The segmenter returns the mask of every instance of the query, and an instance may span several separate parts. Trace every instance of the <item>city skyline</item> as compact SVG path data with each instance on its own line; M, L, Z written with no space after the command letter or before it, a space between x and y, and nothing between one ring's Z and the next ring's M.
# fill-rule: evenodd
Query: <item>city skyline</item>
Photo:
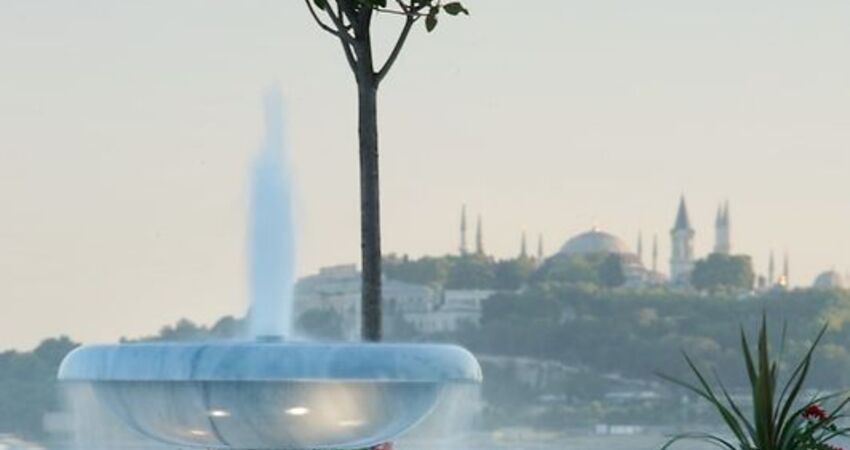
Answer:
M570 237L597 225L633 245L642 230L646 249L657 231L662 267L666 272L670 230L680 194L687 195L698 256L710 252L717 204L732 202L735 251L752 255L757 272L764 272L770 252L790 254L793 285L809 285L821 270L850 268L850 214L846 173L850 163L850 61L839 56L850 52L850 4L833 0L805 6L789 0L747 3L725 0L699 5L668 0L576 2L547 1L523 11L504 0L470 2L471 17L442 25L432 36L417 32L380 94L384 251L414 256L457 252L457 209L466 202L473 220L482 213L485 251L499 257L515 257L524 230L532 247L542 233L549 255ZM296 190L298 275L311 274L322 266L359 261L354 88L337 46L316 29L302 3L265 0L238 3L221 0L175 2L9 0L0 16L0 51L5 77L0 93L0 298L7 313L0 320L0 348L29 348L44 337L65 333L85 342L149 334L183 316L207 324L225 314L244 314L247 296L245 239L249 167L262 138L262 91L272 84L283 90ZM426 128L413 117L430 117Z
M789 287L810 287L815 279L795 282L789 278L791 257L786 250L779 252L772 248L767 255L754 255L739 250L733 245L734 239L729 199L718 203L714 222L710 236L711 242L702 253L693 252L688 258L692 261L703 259L714 253L729 255L743 255L751 258L757 283L764 282L769 286L776 284L785 285ZM546 259L560 252L564 244L573 237L588 231L611 232L606 228L595 223L584 230L578 230L547 251L544 246L545 238L542 233L536 235L537 242L536 251L533 255L528 249L528 230L522 229L517 240L517 251L512 255L493 255L484 250L483 225L484 214L477 213L475 236L475 249L469 249L468 208L464 202L460 209L458 244L456 254L460 256L475 254L502 259L507 259L529 257L539 259ZM683 208L686 203L686 196L682 195L673 224L666 234L668 254L666 258L660 255L659 233L650 233L651 243L650 254L645 256L643 240L644 230L638 229L635 235L635 245L631 245L625 236L614 234L638 259L643 266L668 277L672 277L673 251L673 234L680 225L680 219L685 221L684 227L688 227L690 219L688 210ZM850 271L845 270L840 272L833 266L826 266L818 275L828 271L838 272L843 277L850 279ZM694 229L692 239L706 234L705 230ZM439 257L453 254L449 252L418 255ZM777 252L781 259L781 271L775 268ZM406 252L389 252L388 255L409 256ZM348 265L356 265L356 263L343 263L327 266Z

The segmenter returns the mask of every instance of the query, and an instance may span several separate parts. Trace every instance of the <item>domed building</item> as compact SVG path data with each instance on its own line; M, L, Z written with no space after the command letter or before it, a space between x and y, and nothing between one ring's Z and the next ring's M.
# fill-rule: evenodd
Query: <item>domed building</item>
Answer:
M560 249L559 254L568 255L614 254L624 256L637 258L637 256L631 253L624 241L613 235L595 228L589 231L570 238Z
M609 255L617 255L622 263L627 287L652 286L667 284L674 288L691 289L691 279L698 257L695 251L696 230L692 225L684 195L679 200L672 228L669 232L669 259L665 258L664 263L669 263L667 275L662 273L658 242L658 233L654 235L645 259L643 240L639 234L634 252L619 236L594 228L569 238L554 255L547 257L543 250L543 236L539 236L536 255L531 255L528 250L525 232L521 236L519 258L532 260L537 267L536 274L540 280L550 276L559 281L569 277L591 279L592 275L578 275L583 271L587 272L587 267L598 265ZM714 245L709 255L743 256L733 254L730 210L728 201L718 205L715 221ZM772 260L770 273L762 283L764 290L775 286L786 287L788 283L788 259L786 254L782 277L777 279ZM459 254L463 256L472 253L468 248L466 236L467 230L466 210L464 206L461 210ZM476 232L476 246L474 254L484 255L480 216Z
M826 289L842 289L846 288L845 279L841 274L834 270L830 270L822 273L817 276L813 284L813 288Z
M566 259L613 255L619 256L623 266L623 270L626 280L625 286L640 286L648 284L659 284L665 281L663 275L645 268L639 253L642 253L642 240L638 241L638 253L634 253L622 239L612 234L600 230L595 227L591 230L572 237L566 241L552 259ZM653 254L658 253L655 248Z

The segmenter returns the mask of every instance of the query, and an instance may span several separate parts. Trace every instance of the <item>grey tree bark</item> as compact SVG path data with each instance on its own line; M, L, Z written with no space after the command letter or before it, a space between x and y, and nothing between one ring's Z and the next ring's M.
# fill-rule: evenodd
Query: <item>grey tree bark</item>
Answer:
M361 261L362 271L361 302L361 338L365 341L380 341L382 337L382 261L381 238L378 135L377 116L377 96L379 79L374 69L370 31L372 12L368 10L363 12L354 22L356 41L353 47L357 62L354 67L358 93L358 116L361 228Z
M368 83L361 83L358 87L359 115L360 190L361 224L362 301L361 306L362 327L361 332L364 341L379 341L382 337L382 276L382 264L380 210L379 165L377 121L377 87Z

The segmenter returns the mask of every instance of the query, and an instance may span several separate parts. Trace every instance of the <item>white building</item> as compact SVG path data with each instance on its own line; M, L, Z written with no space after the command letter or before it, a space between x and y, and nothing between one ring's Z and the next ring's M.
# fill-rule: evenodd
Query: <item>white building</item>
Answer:
M442 296L442 300L436 307L429 311L409 312L404 315L405 320L411 322L418 331L428 334L452 332L456 331L465 325L479 325L481 317L483 301L493 295L494 291L488 290L445 290Z
M294 317L298 318L307 310L318 310L333 311L342 317L344 330L347 338L356 339L359 334L361 311L361 275L354 264L321 268L318 274L302 278L296 283L294 303ZM434 290L426 286L401 282L384 278L383 283L383 299L385 307L385 314L399 313L404 315L434 310L439 298Z
M476 324L480 322L483 301L491 296L494 291L486 290L448 290L441 292L426 286L402 282L385 278L383 284L384 316L399 315L419 332L427 334L453 332L466 324ZM318 274L303 278L296 284L294 304L294 317L299 318L305 311L314 310L334 311L342 318L344 331L348 339L357 339L360 322L361 300L361 275L354 264L321 268Z

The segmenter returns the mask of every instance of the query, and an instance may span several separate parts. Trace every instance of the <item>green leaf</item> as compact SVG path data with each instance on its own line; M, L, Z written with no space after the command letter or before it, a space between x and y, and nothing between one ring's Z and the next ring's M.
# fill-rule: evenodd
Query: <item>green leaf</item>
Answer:
M769 356L766 315L763 315L761 328L759 332L757 347L757 381L754 392L754 414L759 444L765 448L775 448L775 427L773 406L774 392L773 379L770 372L771 365Z
M779 413L777 417L780 426L786 423L787 416L800 392L807 377L813 354L816 348L827 330L827 324L820 331L802 360L794 370L782 392L777 407ZM779 405L783 403L783 399L785 403L779 409ZM788 393L786 398L786 392Z
M841 413L850 402L850 397L845 393L816 396L800 408L796 406L811 367L813 354L828 328L822 328L780 391L778 382L780 366L778 359L771 359L766 314L763 314L756 344L756 352L752 354L745 332L741 329L741 346L752 391L752 417L751 421L735 402L715 371L712 371L717 383L718 395L688 355L683 355L696 381L692 384L662 375L664 379L689 390L708 402L716 411L736 440L738 446L711 435L679 435L663 446L664 450L679 439L700 439L727 449L733 447L737 450L827 450L825 443L840 436L849 436L850 428L839 427L839 422L843 423L848 415ZM822 421L803 417L806 407L813 404L823 405L835 398L843 399ZM784 353L785 328L784 326L780 354Z
M738 421L734 414L730 410L724 406L714 393L705 378L688 355L683 353L684 358L693 373L701 385L701 389L694 386L666 376L661 376L669 381L689 389L702 397L712 405L738 440L743 443L747 441L747 437L742 425Z
M429 32L433 31L436 27L438 23L437 16L439 12L440 6L436 6L431 8L426 18L425 23L426 30Z
M433 31L436 27L438 23L437 17L433 16L430 15L426 17L425 24L426 30L429 32Z
M749 344L746 338L747 337L742 326L741 331L741 343L745 361L747 370L748 378L751 385L751 389L755 389L756 378L756 374L755 370L752 356L749 349Z
M469 16L469 11L459 2L451 2L443 5L444 10L450 15L455 16L462 13Z
M718 386L732 411L737 417L740 422L739 423L745 428L749 435L751 440L755 440L757 436L755 429L750 422L737 405L732 398L716 371L713 371Z

